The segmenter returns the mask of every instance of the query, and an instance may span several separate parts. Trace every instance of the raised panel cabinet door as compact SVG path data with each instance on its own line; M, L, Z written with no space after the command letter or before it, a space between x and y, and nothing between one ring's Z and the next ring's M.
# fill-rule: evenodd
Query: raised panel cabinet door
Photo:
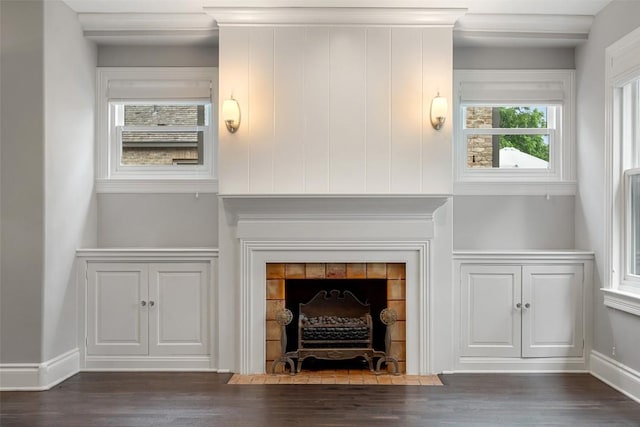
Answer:
M147 266L143 264L115 263L89 263L87 273L87 355L148 355L148 273Z
M523 323L522 329L523 339L523 357L572 357L581 356L583 352L583 270L582 265L540 265L540 266L523 266L523 309L522 313Z
M460 289L461 301L461 356L503 357L521 357L521 319L519 305L521 301L521 266L485 265L462 265Z
M179 263L164 263L150 264L150 306L149 310L150 318L150 354L162 356L181 355L204 355L209 354L208 323L208 296L209 271L207 263Z

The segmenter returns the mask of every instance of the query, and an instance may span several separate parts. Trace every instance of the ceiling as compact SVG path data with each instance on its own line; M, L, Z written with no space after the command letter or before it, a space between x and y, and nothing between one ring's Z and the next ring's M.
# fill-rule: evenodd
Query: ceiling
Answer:
M217 10L260 11L268 10L272 14L287 10L338 10L346 8L387 9L400 10L411 9L425 13L434 10L459 10L461 16L456 22L454 28L454 45L459 46L512 46L567 47L575 46L586 40L594 16L613 0L64 0L67 5L77 12L87 37L101 44L197 44L216 45L218 30L215 18Z

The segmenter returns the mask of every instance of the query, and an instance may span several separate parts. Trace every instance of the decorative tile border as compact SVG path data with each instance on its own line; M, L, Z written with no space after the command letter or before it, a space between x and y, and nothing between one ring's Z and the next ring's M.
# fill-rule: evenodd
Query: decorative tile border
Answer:
M275 321L275 313L285 306L285 279L387 279L387 306L395 309L398 314L398 321L392 327L392 340L391 353L399 362L400 372L406 372L406 267L404 263L266 263L266 357L265 372L270 372L272 362L280 356L280 328ZM279 364L278 371L282 372L284 366Z
M400 375L396 376L387 374L379 375L363 370L324 370L322 371L304 371L294 376L287 374L269 374L247 375L234 374L227 384L238 385L262 385L285 384L322 384L345 385L402 385L439 386L443 385L440 379L437 375Z

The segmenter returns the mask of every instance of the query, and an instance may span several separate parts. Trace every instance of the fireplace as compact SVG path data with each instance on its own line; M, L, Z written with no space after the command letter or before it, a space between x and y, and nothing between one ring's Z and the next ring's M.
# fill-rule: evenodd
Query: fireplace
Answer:
M385 327L378 316L385 307L394 309L398 316L397 322L391 326L391 334L392 342L390 355L398 360L400 372L406 372L406 269L404 263L267 263L266 268L266 371L269 371L273 361L279 358L281 352L280 327L275 320L276 313L285 306L293 312L294 319L287 328L287 351L296 351L297 339L298 304L307 302L321 290L329 291L335 289L340 291L349 290L361 301L370 303L373 322L373 349L380 351L385 351L384 337ZM282 370L284 365L279 365L277 369Z
M285 305L286 280L339 280L382 279L387 285L387 305L398 312L399 321L393 331L392 354L402 361L400 371L413 375L431 375L435 340L432 318L437 303L431 296L431 284L435 279L445 284L449 277L450 247L448 238L436 239L435 211L449 200L447 196L419 195L292 195L223 195L225 220L230 225L229 234L220 236L221 254L221 292L227 292L238 303L220 306L221 318L235 320L237 326L228 330L221 328L222 339L230 345L220 349L222 363L229 363L234 371L244 374L259 374L270 371L268 363L280 356L280 331L275 321L275 313ZM438 230L450 235L449 222L444 221ZM448 293L442 293L440 303L448 304ZM433 265L441 266L437 272ZM447 336L444 328L441 336Z

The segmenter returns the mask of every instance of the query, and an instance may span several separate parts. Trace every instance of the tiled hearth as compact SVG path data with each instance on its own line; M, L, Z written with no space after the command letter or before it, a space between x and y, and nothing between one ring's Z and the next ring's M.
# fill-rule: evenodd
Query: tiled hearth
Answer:
M398 320L391 328L392 338L391 355L399 361L400 372L406 371L406 268L404 263L266 263L266 362L265 371L270 372L272 362L280 356L281 346L280 338L281 334L280 326L275 322L276 312L285 307L285 279L347 279L387 279L387 307L394 309L398 315ZM279 364L278 371L282 372L283 366ZM375 316L379 313L371 313Z

